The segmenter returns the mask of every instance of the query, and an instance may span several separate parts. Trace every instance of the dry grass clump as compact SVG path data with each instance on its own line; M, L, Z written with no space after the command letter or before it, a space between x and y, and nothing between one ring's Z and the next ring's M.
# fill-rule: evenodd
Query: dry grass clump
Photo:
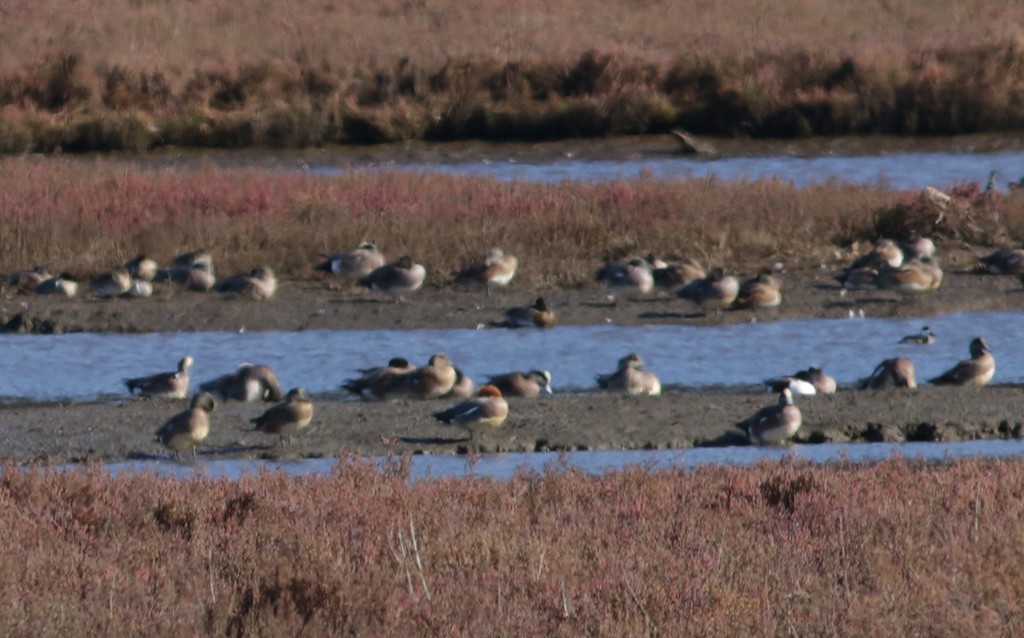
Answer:
M1002 2L982 9L963 0L936 5L925 0L837 5L819 0L777 4L758 0L634 2L602 0L593 3L481 0L470 7L458 1L293 3L244 0L229 7L207 1L41 0L0 9L0 153L33 150L142 150L157 145L294 147L330 143L370 143L415 138L549 139L576 136L661 132L678 125L703 134L775 136L864 133L933 134L1020 129L1024 123L1020 110L1024 6Z
M228 635L417 635L443 633L450 635L778 635L1013 635L1024 625L1018 602L1023 594L1024 463L977 460L931 465L894 460L874 465L820 467L776 462L747 469L714 467L688 472L635 469L595 477L555 469L543 475L521 475L502 483L470 478L409 483L400 467L381 473L359 461L343 461L331 476L295 479L276 473L230 480L169 480L146 476L109 476L99 469L64 473L7 467L0 476L0 524L6 541L0 548L0 623L11 632L38 635L166 635L179 632Z
M661 181L645 179L592 184L569 182L559 184L503 183L493 179L405 173L353 173L331 178L248 170L205 169L196 172L147 170L101 161L90 163L12 159L0 163L0 273L43 264L53 272L68 271L79 276L102 272L143 252L165 263L181 252L205 247L213 252L221 272L247 271L255 264L268 264L286 278L310 279L320 253L352 248L364 240L375 241L392 260L409 253L426 266L431 285L451 282L452 273L496 244L519 256L523 269L520 278L535 285L573 286L588 282L601 259L653 252L665 259L694 257L708 264L750 269L781 260L790 267L815 266L835 259L835 250L856 240L905 235L908 230L993 245L1024 236L1024 199L981 193L966 185L947 212L933 210L914 193L900 193L884 187L826 183L800 188L773 180L727 183L712 179Z

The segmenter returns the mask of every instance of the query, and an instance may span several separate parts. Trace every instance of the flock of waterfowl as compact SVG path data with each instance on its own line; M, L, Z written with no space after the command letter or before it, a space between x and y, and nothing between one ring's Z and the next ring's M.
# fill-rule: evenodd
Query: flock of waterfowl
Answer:
M544 394L552 394L551 373L545 369L494 375L474 394L474 384L442 353L436 353L424 366L415 366L403 358L392 358L384 366L359 370L360 375L345 382L342 388L364 400L455 398L459 402L447 409L431 413L435 419L467 430L471 440L502 425L510 412L506 397L536 398ZM202 384L188 409L169 420L157 431L157 440L177 454L183 450L194 450L210 432L209 416L219 400L281 402L251 420L255 430L280 436L282 446L311 423L314 405L308 392L300 387L292 388L283 399L277 377L268 366L242 363L237 370ZM766 380L766 390L780 394L777 404L767 406L739 424L753 444L780 443L793 437L801 426L802 417L793 395L835 394L837 381L816 365L792 375ZM599 389L631 395L657 396L663 389L656 374L644 369L641 356L631 353L621 358L615 371L595 376ZM971 358L958 363L943 374L928 381L937 385L986 385L994 375L995 361L983 337L976 337L970 344ZM188 396L192 356L184 356L175 371L123 380L130 393L153 398L181 399ZM908 358L885 359L858 387L865 389L892 387L916 388L913 364ZM934 344L935 334L926 326L920 334L906 336L900 343Z
M468 431L472 440L477 434L500 427L508 415L506 396L535 398L544 393L551 394L551 374L547 371L514 372L493 376L473 397L474 383L454 366L445 354L439 353L432 356L426 365L418 367L401 358L393 358L383 367L360 370L361 376L347 381L342 388L367 400L402 398L431 399L447 397L462 399L458 404L432 415L440 421L458 426ZM244 363L235 371L201 384L188 409L174 416L157 431L156 440L177 454L190 448L194 458L196 448L209 435L211 414L219 401L282 401L251 420L254 430L278 435L283 446L310 424L313 416L313 402L307 391L300 387L292 388L282 400L280 387L275 373L267 366ZM195 360L187 355L180 360L176 370L123 380L130 393L149 398L180 399L187 397L190 383L189 371Z
M231 295L259 300L272 299L277 289L277 279L272 269L266 266L258 266L249 271L218 281L215 275L212 256L203 250L180 255L162 270L153 259L141 255L121 266L89 280L89 293L100 299L119 297L142 298L153 296L154 283L178 285L187 290L201 292L213 290ZM80 284L68 272L52 276L44 266L37 266L32 269L15 272L7 276L6 284L18 292L59 295L70 298L78 296Z
M461 426L473 436L501 426L509 414L505 396L535 397L551 392L551 372L544 370L507 373L490 378L474 395L474 384L440 352L422 367L394 357L383 367L363 370L341 387L364 399L416 398L427 399L450 397L461 402L432 415L439 420ZM695 303L705 312L731 308L773 308L782 304L781 263L742 282L719 267L706 271L692 258L669 265L651 256L606 262L595 274L613 293L647 294L657 287ZM281 402L252 420L256 430L281 436L282 444L309 425L313 414L313 402L304 388L293 388L283 397L275 375L267 366L243 364L236 371L202 385L189 409L175 416L158 431L157 440L176 452L196 447L207 436L216 400ZM150 296L155 284L177 285L192 291L214 291L257 300L272 299L278 285L271 267L258 266L247 273L217 281L210 253L199 251L180 255L164 268L143 255L89 282L90 293L99 298ZM900 243L884 238L835 277L845 290L887 289L905 292L924 292L937 289L943 280L932 240L914 234ZM423 287L427 270L407 255L389 264L375 244L365 242L352 251L325 255L316 269L400 299ZM779 394L778 404L765 407L740 424L753 443L771 443L790 439L801 426L800 410L793 402L793 394L834 394L836 382L816 366L792 375L766 381L768 389ZM615 371L595 376L600 389L634 395L660 395L661 383L635 352L621 358ZM492 288L507 286L517 273L518 259L494 247L479 260L455 274L457 284L482 286L490 296ZM971 357L929 383L985 386L991 379L996 365L984 339L978 336L970 344ZM130 393L178 400L188 396L190 355L181 360L176 371L124 380ZM5 283L19 292L76 296L78 283L66 275L51 276L43 267L9 274ZM885 359L859 386L863 388L916 387L913 363L907 358ZM556 315L541 296L532 305L508 310L504 319L490 325L511 328L555 326ZM981 266L990 272L1024 276L1024 249L1005 249L981 258ZM926 326L921 334L907 336L902 343L933 344L935 335Z

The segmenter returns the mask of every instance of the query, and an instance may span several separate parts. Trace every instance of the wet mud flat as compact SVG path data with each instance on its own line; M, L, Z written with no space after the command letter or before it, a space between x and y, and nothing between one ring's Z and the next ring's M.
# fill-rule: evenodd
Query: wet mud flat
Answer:
M427 287L400 301L333 279L284 281L274 299L261 302L234 298L218 293L197 293L159 287L151 299L74 299L6 294L0 301L0 330L10 333L56 334L78 332L145 333L149 332L342 330L405 329L475 329L501 322L509 308L529 305L541 294L556 313L558 325L614 324L619 325L663 324L716 325L803 318L884 317L923 317L949 313L1024 310L1024 285L1015 277L977 274L970 259L962 259L963 265L949 268L938 291L906 295L892 291L844 291L834 277L837 269L824 268L796 270L782 274L783 302L779 308L758 310L729 310L719 313L704 313L699 307L664 290L647 294L613 293L595 282L578 288L534 288L520 281L487 297L482 290L451 286Z
M601 393L566 394L532 400L510 399L510 415L504 427L471 443L466 432L437 422L430 415L452 404L451 400L364 402L334 396L314 397L316 410L312 425L283 448L276 437L252 431L249 421L267 407L261 404L223 403L211 414L211 432L197 454L201 460L319 458L342 455L423 454L463 454L470 451L501 452L663 449L749 444L735 425L777 397L748 388L703 393L671 388L661 397L634 397ZM803 414L803 426L795 439L801 443L940 441L1020 438L1024 427L1024 388L994 385L986 388L924 387L913 390L856 391L844 389L833 396L796 397ZM169 458L169 453L154 441L154 433L168 418L187 407L187 402L133 399L115 403L0 405L0 458L8 461L55 463Z

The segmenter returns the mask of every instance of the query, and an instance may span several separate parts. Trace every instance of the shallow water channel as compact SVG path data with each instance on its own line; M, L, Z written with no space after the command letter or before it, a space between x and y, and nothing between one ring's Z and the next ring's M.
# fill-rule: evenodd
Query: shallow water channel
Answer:
M538 473L577 470L593 474L639 467L655 470L673 468L692 469L708 465L746 465L790 459L815 463L853 462L858 463L876 462L894 458L929 461L944 461L973 457L1007 457L1024 455L1024 441L993 440L947 443L878 443L799 445L787 447L728 447L646 451L599 451L556 453L487 454L476 457L419 455L411 457L409 471L412 480L473 476L503 481L521 472ZM149 473L183 479L201 477L236 479L265 472L283 472L292 476L328 475L338 463L338 459L304 459L295 461L226 460L191 464L170 462L136 461L108 464L103 467L112 474L133 473ZM80 466L69 465L59 469L73 469ZM378 468L386 462L377 458Z
M662 179L715 178L723 181L776 179L801 186L832 181L862 184L883 184L899 189L920 189L929 184L942 188L971 181L985 184L992 171L996 171L996 187L1006 192L1009 182L1024 178L1024 137L988 135L935 138L849 137L800 140L710 140L721 152L713 156L682 156L669 135L591 140L571 140L533 144L467 142L438 144L412 142L366 147L332 147L294 151L196 151L170 149L139 156L122 156L120 160L143 168L193 170L212 166L302 173L310 175L336 175L354 171L402 171L495 177L500 180L553 183L565 180L594 181L643 178Z
M881 360L901 355L914 360L919 381L937 375L968 355L966 346L974 336L985 336L997 360L995 383L1024 383L1024 313L956 313L924 319L807 319L711 327L680 325L625 326L605 325L559 327L548 331L492 329L472 330L398 330L223 333L0 335L0 385L3 401L90 401L126 398L123 379L172 369L185 353L196 358L191 380L197 384L234 370L241 362L264 363L274 368L285 388L302 386L315 395L339 392L339 386L360 368L383 365L392 356L403 356L421 365L435 352L446 352L457 366L479 383L490 375L515 370L546 369L552 372L555 393L594 389L594 373L613 371L620 356L637 351L668 388L709 389L757 385L767 377L790 374L814 364L820 365L843 385L867 376ZM918 332L925 323L939 336L934 346L898 345L900 337Z
M556 161L490 160L424 165L395 162L369 167L463 175L490 176L498 179L537 182L559 182L566 180L603 181L644 177L662 180L671 179L714 178L725 181L776 179L803 187L813 183L825 183L832 180L861 184L883 183L898 189L915 189L930 185L945 187L961 182L977 182L985 184L992 170L1003 176L1003 190L1007 179L1014 181L1024 176L1024 151L990 153L906 152L863 156L831 155L804 157L771 156L702 158L675 156L638 157L625 160L584 160L568 157ZM312 174L337 174L346 169L334 166L310 165Z

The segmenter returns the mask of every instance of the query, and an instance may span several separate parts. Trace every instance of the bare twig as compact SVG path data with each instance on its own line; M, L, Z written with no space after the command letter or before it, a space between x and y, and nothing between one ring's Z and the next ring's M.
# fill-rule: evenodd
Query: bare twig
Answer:
M210 594L211 604L216 604L217 598L215 589L213 568L212 561L212 547L208 547L207 558L207 568Z
M975 492L974 514L973 529L973 542L977 544L979 537L980 512L981 508L980 489L976 483Z
M849 601L850 597L850 593L847 560L847 551L845 535L845 527L844 516L841 512L839 519L840 556L842 568L842 578L844 601Z
M396 561L403 567L405 574L409 593L411 597L416 598L415 592L410 571L408 567L408 554L401 530L396 533L398 540L399 547L397 552L393 544L391 548L392 553Z
M420 555L413 518L410 512L410 529L411 543L416 565L420 578L424 593L428 601L432 602L432 597L428 586L426 580Z
M569 618L572 613L572 609L567 597L565 590L565 583L563 578L559 583L561 593L563 613L563 618Z
M624 580L626 587L634 602L642 613L645 619L648 634L652 634L657 633L657 628L655 624L642 603L639 599L629 580Z

